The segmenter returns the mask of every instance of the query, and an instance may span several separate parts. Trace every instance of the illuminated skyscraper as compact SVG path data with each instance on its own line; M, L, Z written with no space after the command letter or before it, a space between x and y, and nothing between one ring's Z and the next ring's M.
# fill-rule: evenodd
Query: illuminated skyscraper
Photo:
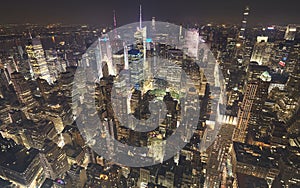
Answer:
M251 61L257 62L260 65L267 65L271 62L269 62L271 55L273 45L272 43L268 43L268 37L259 36L258 38L257 36L257 42L254 47L251 58L250 62Z
M260 116L264 102L266 98L269 85L272 78L270 74L268 73L269 69L267 66L260 66L254 63L249 65L248 76L247 85L246 83L245 90L243 100L238 113L238 123L233 135L233 140L240 142L250 142L250 139L247 137L249 126L257 126L260 120Z
M152 29L155 30L156 23L154 22L156 22L155 17L152 17Z
M245 39L245 33L247 25L247 22L249 14L250 8L247 6L244 11L243 14L243 18L239 34L239 38L241 39Z
M39 150L32 148L28 149L21 145L19 145L10 140L5 139L0 136L0 147L2 148L0 151L0 157L1 161L0 168L0 177L6 180L11 181L14 185L11 187L29 187L27 188L39 187L44 178L44 173L39 157Z
M295 40L296 33L297 31L297 27L294 25L288 25L286 31L284 38L285 40L289 40L291 41Z
M238 122L237 126L233 135L233 139L236 141L243 142L246 140L247 132L247 130L251 114L251 111L255 97L257 91L258 85L254 83L253 84L251 83L252 84L247 84L245 92L244 97L242 104L238 113Z
M185 42L185 46L187 49L187 53L189 56L194 58L198 58L198 49L200 37L199 35L199 31L195 29L191 29L186 32L185 40L186 44Z
M43 79L47 80L48 83L51 84L53 83L47 63L45 56L45 53L42 46L40 39L36 38L32 38L34 39L31 39L29 45L26 46L26 51L28 55L30 63L31 69L32 74L34 79L40 78Z
M113 58L113 53L111 43L113 41L110 41L108 36L106 35L103 36L103 37L99 39L99 43L100 57L101 62L99 63L102 63L102 68L103 66L103 62L106 62L108 66L108 70L110 76L111 75L115 76L116 74L116 67L114 62L113 61L112 56Z
M37 102L33 97L32 93L29 87L28 83L25 79L22 74L18 72L15 72L11 74L11 80L13 84L14 89L16 92L19 102L23 105L28 109L37 106Z
M40 156L41 162L42 167L43 165L45 175L49 178L55 179L55 178L59 177L59 175L64 173L68 170L69 166L68 164L67 157L64 151L59 148L55 143L49 140L47 140L46 139L45 144L41 150Z

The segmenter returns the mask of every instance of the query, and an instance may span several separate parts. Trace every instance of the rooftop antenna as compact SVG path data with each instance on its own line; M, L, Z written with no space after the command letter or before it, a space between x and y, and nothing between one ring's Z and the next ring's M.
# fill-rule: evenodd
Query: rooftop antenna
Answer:
M117 38L117 29L116 31L117 26L116 13L114 9L113 12L113 18L114 26L115 34L115 38Z
M140 29L142 29L142 5L140 3Z
M117 26L116 13L114 9L113 11L113 18L114 24L114 28L118 27Z

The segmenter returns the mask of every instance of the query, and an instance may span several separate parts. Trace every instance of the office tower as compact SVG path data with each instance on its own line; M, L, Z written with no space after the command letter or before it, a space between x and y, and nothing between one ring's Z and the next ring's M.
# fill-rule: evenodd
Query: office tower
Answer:
M48 83L51 84L53 83L53 79L51 76L48 66L45 56L45 53L41 43L41 40L38 38L32 38L34 39L30 39L29 43L26 47L26 52L27 52L30 63L32 74L33 78L35 79L39 78L47 80Z
M139 187L143 187L144 185L148 185L148 184L150 181L150 171L148 169L140 168L140 172L139 183L140 184Z
M131 77L130 78L130 83L135 84L137 84L142 81L143 77L143 70L144 72L143 66L144 64L143 59L143 55L140 50L134 49L132 49L128 51L128 55L129 61L131 64L129 68Z
M149 150L147 156L151 157L155 161L159 162L163 162L165 151L165 147L169 147L165 145L167 144L166 143L163 139L163 136L160 134L157 135L152 137L151 136L148 140L148 145L147 143ZM156 125L153 126L157 126L157 123Z
M20 127L20 131L23 135L24 141L28 146L33 148L40 149L44 146L44 141L47 139L51 140L55 140L57 133L52 122L48 120L42 120L38 122L35 123L35 122L28 120L26 121L24 121Z
M268 37L258 36L257 39L257 41L254 47L250 61L255 62L256 62L260 65L270 65L270 60L273 44L268 42Z
M152 17L152 29L155 30L156 22L155 17Z
M97 49L95 53L96 57L97 68L98 72L98 76L99 78L103 77L103 71L102 73L103 66L104 68L103 62L106 62L108 67L108 74L114 76L117 74L115 62L113 60L113 54L112 43L115 41L110 41L108 35L103 35L102 37L98 39Z
M254 98L257 91L258 85L254 83L252 84L247 84L245 91L243 100L242 104L238 113L238 124L236 130L233 135L233 140L241 142L244 142L246 138L247 134L247 130L252 108Z
M237 34L236 39L236 43L234 55L235 60L237 60L238 64L246 64L246 67L249 62L247 61L250 61L251 49L252 44L251 43L250 45L248 40L246 40L246 35L247 23L250 9L248 8L250 7L246 7L243 13L243 19L241 25L240 31ZM250 47L250 51L249 49Z
M43 181L44 177L43 169L40 162L39 155L39 151L32 148L27 150L24 146L18 145L11 140L4 139L0 135L0 145L2 149L0 151L0 177L4 179L12 182L15 186L19 187L23 187L32 188L39 187Z
M10 75L8 71L6 63L5 63L0 60L0 71L1 81L3 86L8 87L8 86L11 82L10 77Z
M123 44L124 48L124 70L128 70L129 68L129 60L128 57L129 59L128 54L128 48L126 44L125 43Z
M206 166L206 174L205 187L209 188L211 187L215 187L221 184L225 185L227 182L223 180L226 179L232 176L232 174L226 174L224 178L223 171L228 171L232 170L229 165L228 159L230 159L230 155L229 151L232 144L232 134L236 125L236 118L231 116L224 116L224 123L221 128L216 139L212 145L212 146L208 148L207 152L208 156L208 160Z
M59 74L65 71L66 67L65 61L62 61L64 60L58 58L57 53L55 49L51 49L49 50L45 50L45 53L46 59L50 73L52 79L55 81L58 79Z
M17 95L19 102L23 105L28 109L30 109L37 106L38 104L36 100L34 99L31 91L29 85L28 81L26 81L22 74L18 72L15 72L11 74L11 80L13 84L14 89Z
M17 64L15 59L13 55L9 57L8 58L6 62L8 63L6 63L8 68L9 73L11 74L11 73L16 71L19 72L19 66Z
M278 162L272 157L272 153L270 148L261 148L257 146L235 142L233 143L232 154L233 159L232 162L234 175L235 173L239 182L239 174L243 174L260 178L264 179L267 183L269 188L271 188L274 180L279 175L279 171ZM242 181L240 185L246 185Z
M255 63L249 64L248 77L247 82L245 86L243 100L239 109L238 114L238 123L233 135L233 141L244 142L250 141L248 137L247 139L248 129L249 125L256 126L259 121L260 116L262 108L262 105L266 99L268 93L268 89L270 82L272 78L268 71L269 71L269 68L265 66L260 66Z
M240 39L244 40L245 38L245 32L247 27L247 23L250 9L248 6L244 9L243 16L243 18L239 34L239 39Z
M70 181L69 183L75 188L83 188L85 183L87 180L86 170L82 167L77 165L72 165L70 170L67 171L67 176Z
M187 55L193 58L198 58L199 52L198 53L199 39L200 41L199 31L196 29L191 29L187 31L185 35L185 46L187 49Z
M43 166L45 175L48 178L54 179L58 178L61 174L63 174L69 169L69 165L67 159L67 157L64 151L59 148L55 143L50 140L46 139L48 140L45 140L45 144L41 150L40 154L41 164Z
M285 33L284 39L290 41L294 41L295 39L295 38L297 31L297 27L294 25L288 25Z

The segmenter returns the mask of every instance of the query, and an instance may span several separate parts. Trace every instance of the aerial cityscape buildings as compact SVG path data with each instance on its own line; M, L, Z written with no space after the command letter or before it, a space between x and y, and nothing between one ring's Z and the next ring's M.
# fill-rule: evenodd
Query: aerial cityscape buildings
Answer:
M138 187L161 188L294 188L300 187L300 40L299 24L291 23L266 25L249 23L255 11L247 5L240 13L240 24L218 23L181 23L177 25L159 21L159 16L152 17L147 23L143 21L143 12L146 7L136 4L136 23L127 25L118 29L118 14L113 10L111 25L55 24L38 25L34 24L0 24L0 187L31 188L67 188L71 187L82 188ZM140 160L131 160L137 156ZM168 155L174 150L174 154Z

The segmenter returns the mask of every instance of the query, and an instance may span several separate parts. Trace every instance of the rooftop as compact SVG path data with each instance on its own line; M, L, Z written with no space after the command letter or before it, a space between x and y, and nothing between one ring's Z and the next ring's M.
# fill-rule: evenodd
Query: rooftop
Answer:
M234 144L233 145L236 156L238 162L249 164L266 168L276 168L275 162L273 158L271 156L271 151L269 148L261 147L253 145L246 144L242 143L234 142Z
M17 172L21 173L24 172L37 156L39 152L38 151L38 150L32 148L28 150L23 146L19 145L15 145L11 146L11 145L5 149L0 150L0 165L5 168L10 169ZM3 143L2 141L1 145Z

